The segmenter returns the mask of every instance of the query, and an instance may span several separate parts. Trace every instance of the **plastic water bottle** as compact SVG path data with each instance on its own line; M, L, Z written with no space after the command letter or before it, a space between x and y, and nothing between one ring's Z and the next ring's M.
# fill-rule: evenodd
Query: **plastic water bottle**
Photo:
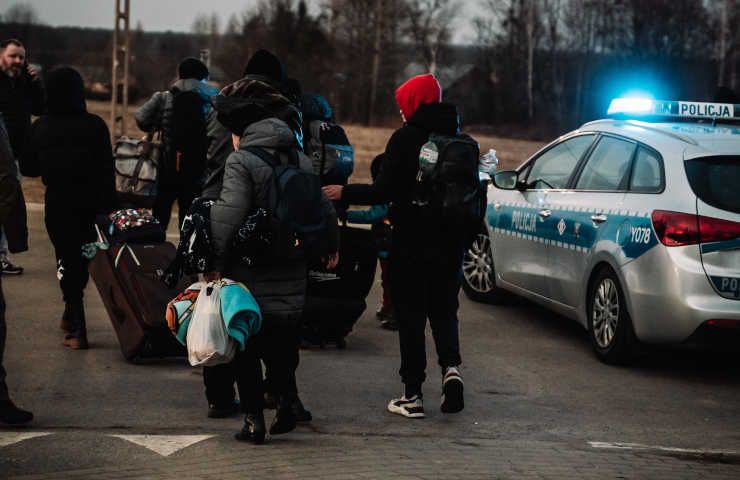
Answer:
M437 145L432 141L430 140L422 146L420 151L419 162L420 167L416 178L417 182L421 182L425 179L429 177L434 169L439 156Z
M488 149L490 150L482 156L479 161L479 171L487 174L492 175L496 172L499 162L496 154L496 150L492 149Z

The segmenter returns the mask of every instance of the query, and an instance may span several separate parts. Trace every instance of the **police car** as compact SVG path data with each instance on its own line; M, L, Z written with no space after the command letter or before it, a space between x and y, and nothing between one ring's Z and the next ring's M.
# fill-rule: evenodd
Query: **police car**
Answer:
M622 98L611 101L608 119L590 122L545 146L516 170L496 173L489 188L485 225L463 261L464 291L474 300L498 303L512 293L524 296L582 324L588 330L596 356L608 363L622 363L630 359L639 343L681 343L704 329L740 328L740 124L740 105Z

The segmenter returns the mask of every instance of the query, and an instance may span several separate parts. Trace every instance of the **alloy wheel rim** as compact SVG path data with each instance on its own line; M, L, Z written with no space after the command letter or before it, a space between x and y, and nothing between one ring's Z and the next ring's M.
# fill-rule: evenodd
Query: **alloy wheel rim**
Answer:
M610 278L605 278L599 284L595 292L592 309L592 334L600 348L606 348L610 346L614 338L618 324L620 311L619 298L617 287L614 281Z
M475 291L481 293L489 293L494 288L493 273L493 265L490 247L490 241L487 235L480 233L466 253L463 260L463 273L466 283Z

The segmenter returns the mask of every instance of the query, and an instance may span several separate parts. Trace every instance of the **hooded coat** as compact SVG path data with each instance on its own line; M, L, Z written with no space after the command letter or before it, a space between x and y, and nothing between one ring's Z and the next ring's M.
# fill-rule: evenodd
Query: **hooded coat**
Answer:
M76 71L67 67L62 67L50 72L47 78L48 114L40 117L31 128L29 153L24 171L27 176L40 176L46 187L45 202L47 215L63 214L71 210L92 217L97 213L106 213L114 209L115 195L114 164L109 131L104 121L98 116L87 112L82 79Z
M302 261L252 268L230 261L230 247L236 231L248 215L257 207L269 208L271 195L275 195L275 185L272 167L254 154L246 151L245 147L260 147L272 154L279 150L298 149L298 144L295 133L284 121L276 118L267 118L248 125L240 141L240 149L227 157L219 198L211 208L211 229L214 252L214 268L228 277L246 284L257 299L264 314L293 315L301 312L305 301L306 279L306 264ZM323 197L324 207L332 217L328 224L336 227L336 220L331 202ZM311 159L299 153L300 168L312 172ZM335 242L330 251L337 251L338 231L329 236ZM280 156L282 161L287 162L287 158Z
M399 247L412 256L427 249L434 251L446 240L445 233L439 224L425 218L412 202L419 165L419 155L421 148L431 133L454 135L459 132L459 117L455 105L443 103L427 103L419 106L404 126L394 132L387 144L385 152L386 160L381 163L380 170L373 184L349 184L343 188L342 200L348 204L373 205L391 203L390 218L393 225L393 238L394 248Z

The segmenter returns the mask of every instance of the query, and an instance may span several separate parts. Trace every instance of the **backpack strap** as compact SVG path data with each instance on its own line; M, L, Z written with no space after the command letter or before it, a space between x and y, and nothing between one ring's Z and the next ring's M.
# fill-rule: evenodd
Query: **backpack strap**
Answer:
M322 151L321 156L321 160L319 174L321 180L322 186L324 183L324 171L326 159L326 144L325 137L323 134L323 128L324 124L322 123L320 130L320 134L319 136L321 141Z
M257 156L258 157L274 169L279 165L279 161L275 155L271 154L264 149L260 147L254 146L248 146L243 149Z

